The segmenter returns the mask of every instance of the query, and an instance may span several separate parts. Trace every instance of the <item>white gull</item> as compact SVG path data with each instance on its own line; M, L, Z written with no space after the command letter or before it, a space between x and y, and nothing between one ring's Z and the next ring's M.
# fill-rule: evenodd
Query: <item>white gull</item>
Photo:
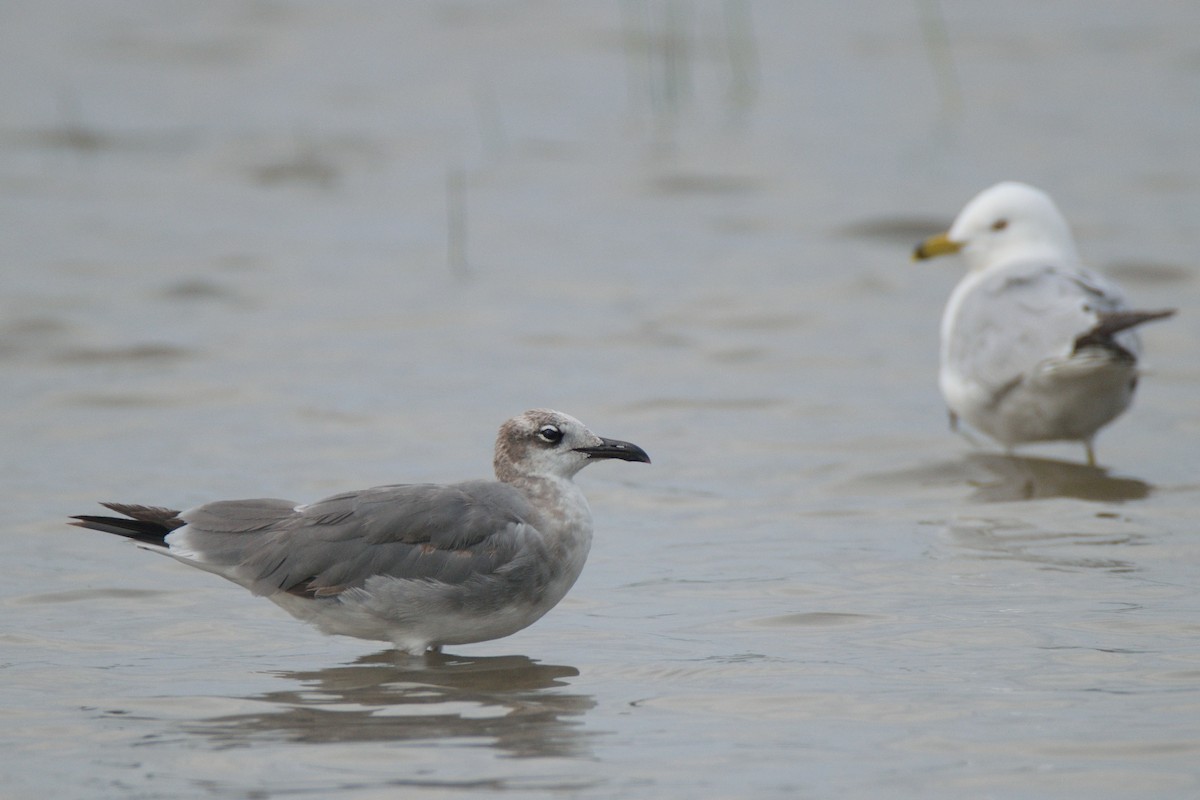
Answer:
M960 418L1010 449L1022 443L1055 440L1083 442L1089 465L1095 465L1093 442L1097 431L1129 407L1137 384L1140 345L1134 326L1171 315L1174 310L1138 311L1130 309L1119 286L1083 268L1067 224L1048 194L1024 183L1002 182L980 193L962 209L948 232L928 238L914 250L915 260L961 252L969 271L951 294L942 318L939 384L955 429Z
M590 549L593 523L588 503L571 478L592 460L616 459L649 463L648 454L634 444L596 436L573 416L537 408L510 419L499 429L494 458L495 481L471 481L446 485L425 484L391 485L344 493L305 505L274 499L218 501L181 512L160 507L103 503L124 517L77 515L71 524L125 536L150 549L225 578L267 598L326 633L387 641L408 654L503 637L529 626L558 603L578 578Z

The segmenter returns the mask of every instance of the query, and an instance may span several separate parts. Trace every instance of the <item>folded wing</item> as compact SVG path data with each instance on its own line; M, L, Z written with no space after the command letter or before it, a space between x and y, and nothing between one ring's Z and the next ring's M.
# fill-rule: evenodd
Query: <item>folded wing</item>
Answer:
M152 545L163 542L171 556L228 578L263 596L281 592L325 598L362 585L374 576L458 584L478 575L495 573L517 558L538 534L538 514L518 491L501 483L480 481L449 485L393 485L340 494L302 507L278 498L213 502L178 514L167 509L111 504L112 508L133 520L89 516L81 521L87 527L121 533ZM142 528L158 525L157 531L143 532Z
M993 270L961 301L955 322L956 334L950 339L947 361L957 372L999 392L1019 381L1046 362L1071 357L1077 348L1077 342L1099 326L1103 320L1126 309L1125 300L1119 288L1095 275L1034 263L1026 263ZM1133 332L1115 332L1117 342L1132 358L1137 356L1138 342Z

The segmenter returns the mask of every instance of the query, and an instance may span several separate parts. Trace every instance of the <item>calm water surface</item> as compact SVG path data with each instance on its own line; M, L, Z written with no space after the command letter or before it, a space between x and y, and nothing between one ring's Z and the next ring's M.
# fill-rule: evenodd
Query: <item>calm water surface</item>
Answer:
M1200 196L1200 6L1101 2L991 4L715 2L503 3L113 2L14 3L0 12L0 237L3 484L0 777L5 798L524 797L1178 797L1200 795L1200 479L1197 474ZM580 584L550 616L516 636L409 663L367 642L324 637L235 586L62 521L106 499L184 506L226 497L277 496L305 500L378 483L486 477L497 424L530 406L554 406L650 451L654 465L598 465L580 476L596 514L596 543ZM1086 259L1120 280L1140 306L1181 308L1177 319L1145 329L1148 368L1134 409L1098 438L1101 469L1082 467L1082 448L1049 444L1014 458L950 434L935 386L937 318L959 270L907 263L914 241L945 226L971 194L1004 177L1049 189L1073 223Z

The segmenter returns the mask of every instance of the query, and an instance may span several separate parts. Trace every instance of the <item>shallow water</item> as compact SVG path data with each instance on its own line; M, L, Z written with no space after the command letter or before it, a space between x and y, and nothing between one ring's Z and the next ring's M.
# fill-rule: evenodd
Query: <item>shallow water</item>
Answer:
M1196 249L1200 195L1199 10L1185 4L1023 3L973 8L914 4L670 3L274 3L18 3L0 13L0 203L7 225L0 243L5 509L0 770L5 797L447 797L505 792L519 797L1183 797L1200 792L1200 603L1198 554ZM367 642L324 637L234 586L62 521L107 499L175 505L246 495L308 499L369 484L485 477L496 425L530 406L555 406L649 450L654 465L601 464L580 475L596 516L597 538L583 578L559 608L525 632L424 662L405 662ZM1140 306L1181 308L1178 318L1144 329L1148 368L1133 409L1098 438L1099 469L1082 466L1082 447L1043 445L1016 458L950 434L935 386L937 319L958 270L907 263L914 241L945 226L971 194L1003 177L1048 188L1073 223L1085 258L1121 281Z

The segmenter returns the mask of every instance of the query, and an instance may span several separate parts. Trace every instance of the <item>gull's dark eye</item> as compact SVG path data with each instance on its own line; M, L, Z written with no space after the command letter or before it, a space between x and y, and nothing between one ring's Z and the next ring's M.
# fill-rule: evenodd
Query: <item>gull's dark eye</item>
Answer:
M552 444L557 444L563 439L563 433L559 428L553 425L544 425L538 432L538 437L545 442Z
M1008 225L1008 220L1003 218L996 220L991 226L992 231L1001 231L1005 229Z

